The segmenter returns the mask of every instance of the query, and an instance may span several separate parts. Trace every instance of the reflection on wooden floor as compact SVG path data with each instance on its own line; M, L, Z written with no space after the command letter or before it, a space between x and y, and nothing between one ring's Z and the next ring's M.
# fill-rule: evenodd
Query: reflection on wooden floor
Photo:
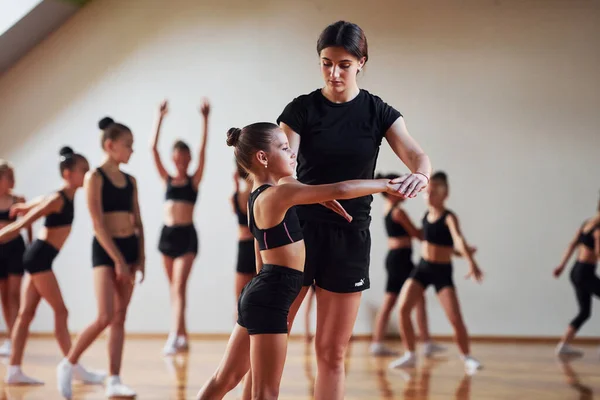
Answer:
M559 363L553 355L553 345L541 344L473 344L473 354L484 363L485 369L472 376L465 375L451 343L447 353L434 359L420 361L418 368L404 372L386 369L390 358L372 358L368 352L368 341L354 341L347 359L347 400L401 399L408 400L482 400L509 399L544 400L593 399L595 392L600 400L600 355L594 346L582 346L586 353L584 358L567 363ZM152 339L128 339L122 376L124 381L138 391L138 400L172 400L193 399L200 387L218 365L226 344L225 340L196 340L192 342L190 355L164 359L161 355L162 341ZM55 366L60 359L56 343L49 339L32 339L27 348L23 369L27 373L46 382L46 386L30 387L2 387L0 400L46 400L59 399L55 382ZM313 347L299 340L291 341L281 389L281 399L296 400L309 400L316 370ZM100 340L86 353L82 361L89 368L108 368L105 353L106 343ZM105 399L102 386L80 386L76 384L74 400ZM236 399L238 391L234 391L225 399ZM400 344L396 341L392 346L398 348ZM6 366L0 372L4 376Z

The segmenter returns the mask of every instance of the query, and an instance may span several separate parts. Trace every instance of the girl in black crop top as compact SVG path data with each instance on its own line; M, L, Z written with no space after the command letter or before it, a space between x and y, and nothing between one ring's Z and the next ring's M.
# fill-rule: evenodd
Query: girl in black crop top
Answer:
M445 208L445 202L448 195L448 182L446 174L442 172L437 172L431 176L431 182L427 189L428 212L423 221L423 234L422 257L421 261L411 274L409 279L402 288L400 310L400 326L406 351L402 357L392 362L389 366L395 368L413 367L416 361L415 348L415 338L410 315L412 310L422 297L425 290L429 284L434 285L439 299L453 325L456 340L466 368L471 371L481 368L481 364L470 355L470 348L469 337L463 319L453 283L451 258L455 253L454 246L466 258L470 268L467 277L471 277L480 282L482 278L482 273L473 257L474 249L468 245L459 227L458 219L455 214Z
M383 342L384 336L391 312L397 301L401 289L408 278L414 267L412 259L412 238L420 240L422 235L421 231L417 229L406 212L402 208L403 199L383 193L384 203L384 223L388 239L388 253L386 257L386 266L387 280L385 297L377 315L371 343L371 354L377 356L388 356L397 354L394 350L387 348ZM424 353L430 355L443 350L443 347L431 341L431 337L428 328L427 315L424 297L418 302L416 315L420 332L420 338L424 345ZM401 174L378 174L376 178L383 178L391 180Z
M172 151L172 159L176 172L173 176L168 173L163 164L158 149L158 144L162 123L168 112L168 104L166 100L161 103L152 144L152 150L155 166L166 188L165 197L164 222L159 239L158 248L162 255L166 274L169 281L169 293L176 293L176 296L170 296L172 312L176 316L173 320L169 336L163 348L164 354L168 355L188 349L188 337L185 318L187 281L194 261L198 252L198 239L193 220L194 207L198 196L199 186L204 174L210 105L205 98L200 107L200 112L203 118L203 134L198 159L198 164L194 172L189 176L188 171L192 158L190 148L185 142L178 140L174 143Z
M13 346L5 379L8 384L38 384L42 382L27 376L21 370L22 359L30 324L42 297L53 308L55 319L55 336L62 352L66 356L71 346L71 341L67 323L67 310L52 267L53 260L61 249L70 234L74 213L73 202L76 191L83 186L84 178L89 166L84 156L74 153L70 147L63 147L60 152L60 170L63 181L62 189L49 195L41 197L26 204L19 204L11 207L11 214L24 217L0 230L0 243L9 240L16 235L22 228L30 226L41 217L45 217L45 222L38 235L38 239L28 247L23 257L25 269L28 273L24 283L21 308L12 333ZM78 379L91 383L100 383L106 375L89 373L78 364L75 369Z
M248 370L250 363L257 368L252 370L252 376L261 378L253 380L253 393L278 393L287 345L289 308L302 288L302 274L305 258L305 251L302 231L295 207L301 204L316 204L337 199L349 199L384 192L396 193L401 184L393 184L387 179L356 180L313 186L300 183L293 178L296 156L290 149L286 136L277 125L269 123L256 123L241 129L233 128L228 131L227 144L235 147L236 161L252 175L254 186L248 202L249 227L255 239L257 267L260 271L243 290L238 302L238 322L231 336L228 349L241 349L226 354L219 371L200 389L199 399L219 399L236 386ZM244 343L250 342L250 352Z
M11 352L11 345L10 336L20 307L21 283L23 276L23 254L25 250L25 242L20 234L12 240L4 244L0 243L0 297L2 301L2 308L8 337L0 347L0 356L9 356ZM11 208L25 203L25 197L16 195L13 191L15 184L15 173L11 164L7 161L0 159L0 230L16 220L16 214L10 212ZM32 229L27 227L27 238L30 244L33 237Z
M238 246L235 285L235 298L238 298L242 290L256 273L256 264L254 248L254 240L251 232L248 226L248 202L252 186L252 181L247 172L236 163L236 168L233 177L235 191L231 198L232 211L236 215L237 223L237 238Z
M573 253L577 250L577 258L570 274L570 280L574 287L579 308L579 312L570 323L556 349L556 355L561 356L582 356L583 352L569 345L585 322L591 317L592 297L600 298L600 279L596 274L596 268L600 255L600 202L599 200L596 214L591 218L583 223L574 236L563 256L559 266L554 269L554 275L557 279L561 275Z
M109 356L110 375L106 384L106 397L128 397L136 395L134 391L122 383L119 376L120 372L125 333L124 329L126 312L133 293L136 272L141 274L140 282L144 280L145 266L144 235L139 206L137 182L133 176L123 173L120 169L120 165L128 162L133 152L133 135L130 128L107 117L100 121L99 126L102 131L101 145L105 154L104 162L97 168L88 173L85 182L88 208L93 223L94 235L92 246L92 258L98 310L97 318L81 332L66 356L57 367L58 386L62 397L71 398L72 392L72 379L77 375L74 367L83 353L110 324Z
M22 278L24 273L23 268L23 254L26 246L23 238L19 233L13 240L0 245L0 297L2 301L2 309L7 328L8 337L0 347L0 356L9 356L11 352L11 346L10 335L20 307L20 295ZM0 159L0 230L16 220L16 214L10 212L11 207L15 207L25 202L25 198L14 193L15 179L14 169L10 163ZM32 230L29 226L27 230L28 242L32 241Z

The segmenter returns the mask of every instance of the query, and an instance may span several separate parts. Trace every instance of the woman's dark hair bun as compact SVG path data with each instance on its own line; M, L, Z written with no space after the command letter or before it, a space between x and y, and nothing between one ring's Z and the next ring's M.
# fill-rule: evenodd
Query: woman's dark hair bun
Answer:
M230 128L227 133L227 141L226 141L228 146L235 147L240 137L242 130L238 128L233 127L235 128Z
M60 149L59 154L60 156L65 157L71 156L75 153L74 152L72 148L68 146L65 146Z
M99 121L98 125L101 130L103 130L107 128L109 126L114 123L114 120L112 118L108 117L105 117Z

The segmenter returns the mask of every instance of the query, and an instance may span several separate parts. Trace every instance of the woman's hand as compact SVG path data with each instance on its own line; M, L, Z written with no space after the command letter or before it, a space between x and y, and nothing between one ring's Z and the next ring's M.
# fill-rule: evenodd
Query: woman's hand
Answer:
M424 174L418 173L412 173L401 176L390 181L391 184L400 184L398 190L394 193L390 193L405 198L412 198L416 197L419 192L426 188L429 183L429 179Z

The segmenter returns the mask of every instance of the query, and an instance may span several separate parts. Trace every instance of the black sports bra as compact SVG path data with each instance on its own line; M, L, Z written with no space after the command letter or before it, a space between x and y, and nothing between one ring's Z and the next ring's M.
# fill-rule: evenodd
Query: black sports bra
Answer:
M58 192L62 197L64 202L62 209L59 212L50 214L46 218L44 224L45 227L55 227L68 226L72 224L74 217L74 204L73 200L69 200L65 194L62 190Z
M169 176L166 183L167 183L165 199L166 200L182 201L187 202L194 204L196 203L198 192L193 187L192 180L189 176L187 179L187 183L182 186L174 186L172 183L172 178Z
M584 234L583 229L587 221L583 223L577 242L577 243L582 244L591 250L594 250L595 246L594 231L598 229L600 229L600 224L595 225L591 230L585 233Z
M403 226L399 223L393 220L392 214L394 210L393 206L392 208L385 217L385 226L388 237L405 237L409 236L407 232Z
M429 212L426 212L422 222L424 241L436 245L452 247L454 244L453 239L448 226L445 221L447 216L453 213L449 210L445 210L442 214L439 219L432 223L428 222L428 216Z
M239 197L238 192L235 192L232 199L234 206L234 207L238 220L238 224L241 226L248 226L248 217L246 213L244 213L239 205L238 199Z
M16 218L15 217L11 218L10 215L10 206L9 209L1 211L0 212L0 221L5 221L12 222L16 221ZM14 196L12 196L13 204L12 202L13 206L15 204L15 200Z
M255 225L253 208L255 201L259 195L272 185L263 185L250 194L248 207L249 225L251 231L258 243L260 250L272 249L303 240L303 235L299 220L297 216L295 208L291 207L286 213L282 221L276 226L266 229L260 229Z
M133 184L129 175L125 173L123 173L127 182L125 187L116 187L99 166L97 170L103 178L102 193L102 204L104 212L133 212Z

